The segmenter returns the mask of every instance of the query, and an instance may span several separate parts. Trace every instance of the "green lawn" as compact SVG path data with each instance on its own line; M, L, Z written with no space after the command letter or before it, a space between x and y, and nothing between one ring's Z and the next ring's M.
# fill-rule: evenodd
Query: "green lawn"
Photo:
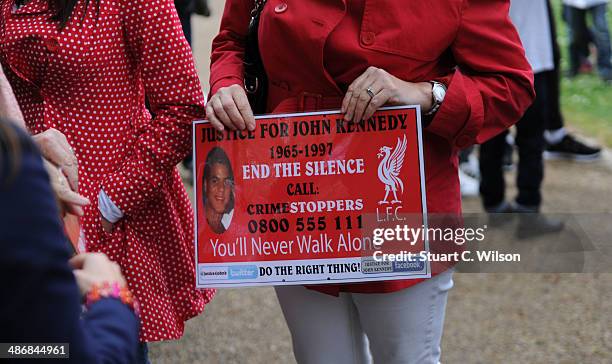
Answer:
M581 75L571 80L563 76L561 101L567 127L579 130L585 134L596 139L601 143L612 148L612 84L605 85L594 73L590 75ZM557 23L558 39L562 53L562 68L564 72L567 68L567 35L564 23L561 19L561 0L552 0ZM608 21L612 30L612 16L608 7Z

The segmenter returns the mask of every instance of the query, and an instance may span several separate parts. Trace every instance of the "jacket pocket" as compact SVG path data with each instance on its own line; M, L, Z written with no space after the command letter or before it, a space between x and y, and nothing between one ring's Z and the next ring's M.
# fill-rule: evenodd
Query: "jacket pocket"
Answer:
M91 203L85 210L85 214L81 219L81 228L84 234L86 247L87 252L102 252L108 255L111 260L115 261L121 265L123 259L125 254L125 232L127 228L125 218L121 219L114 224L112 233L105 231L101 223L101 214L98 207L98 194L101 188L101 183L95 181L89 186L81 186L79 191L88 192L84 194L90 199Z
M402 1L390 0L366 0L360 34L360 43L365 48L423 61L432 61L440 57L443 52L447 50L453 41L459 27L461 10L461 1L435 0L426 1L418 0L406 0Z

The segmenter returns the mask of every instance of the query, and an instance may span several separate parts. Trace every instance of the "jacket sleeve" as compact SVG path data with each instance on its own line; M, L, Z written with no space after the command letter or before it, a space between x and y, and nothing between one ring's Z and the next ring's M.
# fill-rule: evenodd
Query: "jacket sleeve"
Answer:
M194 63L191 49L185 39L173 2L169 0L136 0L123 2L122 9L126 47L138 71L137 78L141 77L145 94L150 104L150 110L155 116L144 128L136 143L130 157L118 171L110 175L103 181L102 188L119 209L127 215L142 208L168 179L174 168L191 150L191 121L205 117L204 98Z
M220 30L218 34L214 39L212 44L210 82L211 88L210 95L214 95L220 88L236 84L244 86L243 76L244 72L243 67L243 58L247 32L250 19L250 12L253 6L253 0L226 0L224 13L221 22Z
M457 148L462 149L476 143L481 143L491 138L518 121L534 99L533 74L524 53L520 39L508 15L510 1L502 0L464 0L461 23L451 49L457 65L448 85L446 97L427 130L446 139Z
M63 234L56 202L40 157L35 147L24 132L20 132L21 156L18 170L11 172L7 183L6 163L0 163L0 233L0 284L5 293L0 301L0 342L29 343L70 343L69 358L65 363L131 363L135 359L138 340L139 319L129 308L115 299L104 299L97 302L81 317L80 294L72 272L67 261L69 257L68 243Z

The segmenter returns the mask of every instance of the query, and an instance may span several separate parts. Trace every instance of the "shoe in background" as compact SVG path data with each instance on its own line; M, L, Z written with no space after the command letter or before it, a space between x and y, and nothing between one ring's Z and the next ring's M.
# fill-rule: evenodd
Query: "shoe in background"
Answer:
M480 179L480 172L479 161L476 155L471 153L467 156L466 161L460 162L459 167L463 172L469 176L478 180Z
M460 189L462 197L473 197L479 195L479 184L480 186L479 180L467 174L466 174L460 167L458 171L460 184Z
M598 159L601 155L601 148L590 146L578 140L570 134L566 134L558 143L553 144L547 143L544 154L544 158L548 160L553 160L560 159L578 161L592 161Z
M539 206L525 206L515 202L512 205L513 212L519 214L519 223L517 227L516 234L517 238L521 240L559 232L563 230L565 225L563 221L555 218L546 216L539 211Z

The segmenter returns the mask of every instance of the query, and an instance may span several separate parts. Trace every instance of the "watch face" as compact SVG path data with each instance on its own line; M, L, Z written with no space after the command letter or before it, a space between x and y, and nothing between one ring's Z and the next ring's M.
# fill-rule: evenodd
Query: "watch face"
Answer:
M443 101L445 97L446 91L443 87L437 84L432 88L432 92L435 99L439 102Z

